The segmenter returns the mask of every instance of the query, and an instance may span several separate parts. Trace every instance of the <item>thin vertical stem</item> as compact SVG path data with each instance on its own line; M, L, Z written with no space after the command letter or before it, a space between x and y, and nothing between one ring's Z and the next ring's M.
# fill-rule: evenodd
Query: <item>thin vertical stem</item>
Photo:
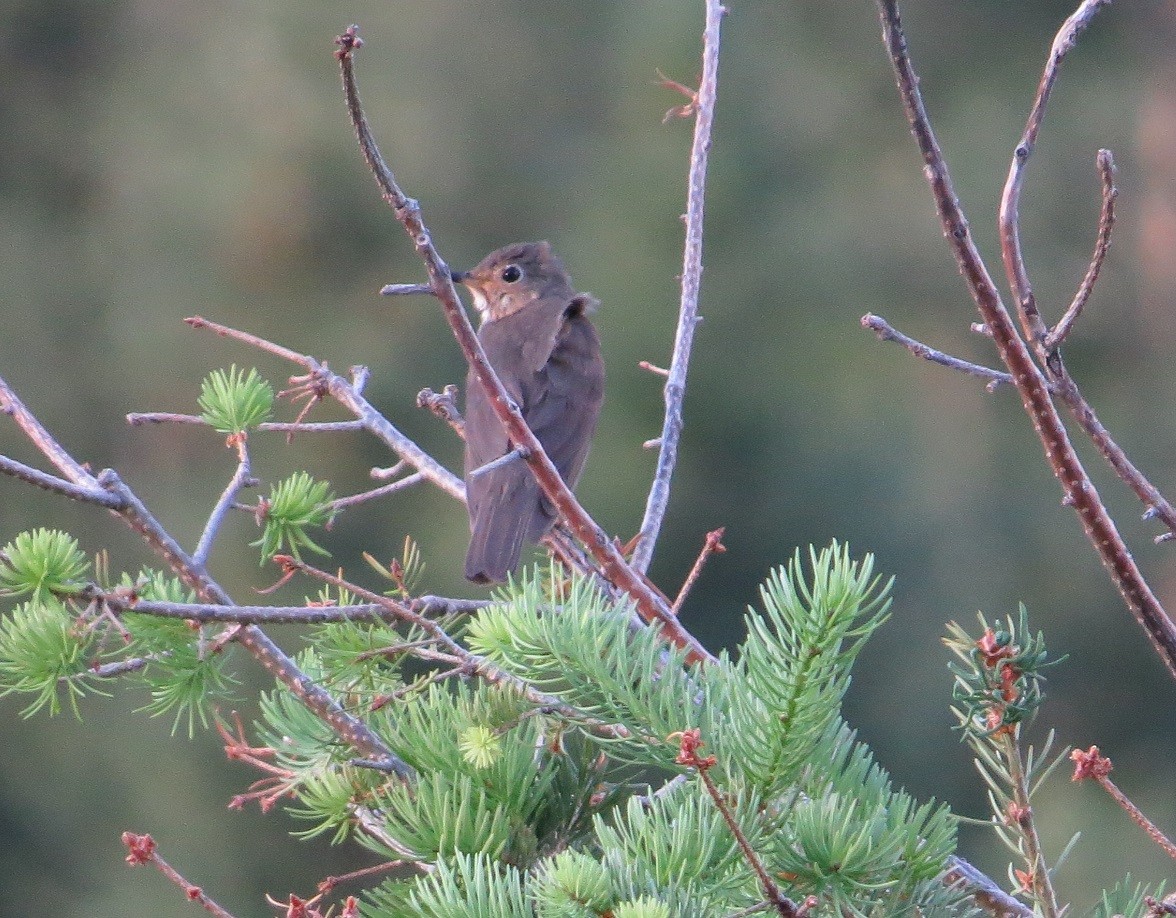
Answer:
M718 0L706 0L706 22L703 37L703 72L695 103L695 126L689 171L685 238L679 316L672 358L664 391L666 408L657 464L632 560L632 566L643 574L648 571L669 500L670 485L677 458L677 451L683 425L683 405L688 367L695 329L701 320L698 310L702 265L705 187L717 90L719 51L722 19L727 11Z

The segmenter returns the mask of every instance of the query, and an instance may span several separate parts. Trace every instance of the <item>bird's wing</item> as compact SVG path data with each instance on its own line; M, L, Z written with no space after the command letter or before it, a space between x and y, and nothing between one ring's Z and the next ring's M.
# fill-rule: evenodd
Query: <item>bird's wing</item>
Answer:
M564 320L555 339L555 344L543 368L523 387L524 417L569 486L576 484L586 459L603 399L604 370L598 337L590 321L577 312Z

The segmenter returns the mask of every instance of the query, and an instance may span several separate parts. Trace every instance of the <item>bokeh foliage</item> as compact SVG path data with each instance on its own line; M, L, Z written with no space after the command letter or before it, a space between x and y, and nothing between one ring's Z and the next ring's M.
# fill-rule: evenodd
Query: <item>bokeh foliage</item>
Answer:
M677 99L655 86L655 67L688 83L696 75L702 11L676 3L422 0L393 4L4 1L0 10L0 234L0 371L70 448L97 468L114 464L190 546L233 465L217 434L185 428L127 429L121 417L136 410L194 410L200 380L213 368L256 359L179 321L197 312L312 352L338 368L364 362L374 371L368 392L407 432L456 467L460 450L445 425L411 407L417 389L461 380L461 358L431 304L380 301L382 282L421 279L421 270L362 167L340 104L330 38L355 20L368 43L358 62L364 98L390 164L424 210L444 254L458 267L511 240L550 238L579 284L603 300L598 322L610 371L607 403L580 495L607 528L628 535L637 523L653 459L639 445L659 429L660 385L635 362L666 360L676 302L688 126L658 120ZM1051 676L1050 719L1064 742L1096 742L1115 758L1119 779L1162 825L1176 823L1169 779L1152 764L1176 753L1172 689L1081 538L1015 399L916 361L862 332L856 319L868 310L947 350L987 361L991 348L966 329L975 316L943 244L880 46L870 2L729 3L711 180L701 329L690 383L683 457L654 577L672 591L710 528L726 524L729 553L713 560L683 614L714 647L734 640L737 612L794 545L848 539L897 576L893 617L861 655L846 712L890 771L920 798L935 796L981 814L983 794L949 726L950 680L938 641L944 620L1027 604L1067 664ZM1172 11L1155 0L1107 12L1067 63L1027 182L1023 233L1043 310L1054 316L1084 271L1097 217L1096 148L1112 146L1120 169L1119 227L1103 279L1067 357L1104 420L1161 487L1176 479L1173 376L1176 149ZM168 739L169 723L126 722L123 705L90 700L87 721L16 722L17 703L0 706L0 893L13 909L62 915L173 914L175 893L121 872L120 831L151 830L243 916L264 890L302 889L323 872L357 865L285 839L285 822L217 810L251 775L219 763L211 744ZM1047 47L1066 3L987 0L951 5L918 0L904 10L927 101L982 249L996 253L990 216ZM465 514L446 496L424 489L343 515L322 544L355 572L363 549L388 557L411 531L428 560L428 590L459 593ZM1040 802L1047 845L1089 831L1061 880L1102 888L1128 863L1149 883L1165 868L1139 835L1083 788L1060 787ZM269 486L303 467L349 494L388 456L358 436L255 439L255 470ZM76 532L87 552L106 544L128 570L151 559L103 514L0 480L0 542L36 525ZM1176 565L1126 491L1095 467L1096 480L1162 599L1176 607ZM238 598L267 582L243 544L259 534L246 517L232 523L211 561ZM998 875L989 840L963 834L965 852ZM0 424L0 449L28 462L35 457L10 427ZM289 370L273 362L261 368L275 382ZM1120 856L1103 874L1103 850Z

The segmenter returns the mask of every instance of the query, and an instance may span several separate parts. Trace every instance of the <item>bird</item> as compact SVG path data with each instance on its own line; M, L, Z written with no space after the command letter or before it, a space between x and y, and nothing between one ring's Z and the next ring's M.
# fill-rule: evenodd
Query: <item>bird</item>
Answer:
M454 273L454 278L469 290L481 319L478 337L493 369L568 486L575 488L586 461L603 400L605 373L598 335L589 317L599 305L590 294L576 292L563 263L547 241L508 245L489 254L470 271ZM502 582L517 568L524 545L537 543L556 521L558 513L543 494L529 465L520 457L489 468L483 467L510 454L514 448L485 390L471 368L467 376L465 391L465 478L471 535L464 571L470 581L485 584Z

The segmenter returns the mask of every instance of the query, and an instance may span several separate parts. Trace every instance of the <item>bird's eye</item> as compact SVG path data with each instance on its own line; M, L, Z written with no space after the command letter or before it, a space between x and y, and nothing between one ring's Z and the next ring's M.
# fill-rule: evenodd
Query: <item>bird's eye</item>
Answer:
M516 283L522 276L522 270L516 265L512 264L505 267L502 271L500 276L503 281L507 283Z

